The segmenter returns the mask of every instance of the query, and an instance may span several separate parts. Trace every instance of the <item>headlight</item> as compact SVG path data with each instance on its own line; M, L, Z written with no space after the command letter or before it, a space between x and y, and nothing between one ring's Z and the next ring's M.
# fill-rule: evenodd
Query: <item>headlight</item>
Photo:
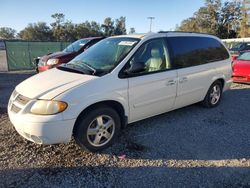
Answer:
M44 60L40 59L38 63L39 66L43 66L47 64L46 63Z
M60 101L41 100L37 100L33 105L31 108L30 112L34 114L43 115L51 115L59 113L64 111L67 107L68 106L67 103Z
M47 61L47 65L54 65L58 63L59 61L59 59L50 59Z

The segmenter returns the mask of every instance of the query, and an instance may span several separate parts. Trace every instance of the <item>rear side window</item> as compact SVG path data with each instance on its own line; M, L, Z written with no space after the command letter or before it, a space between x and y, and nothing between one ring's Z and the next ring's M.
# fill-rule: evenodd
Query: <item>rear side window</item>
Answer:
M168 37L168 42L172 52L172 59L173 63L176 68L181 68L199 65L217 61L222 60L228 59L229 55L227 51L223 45L220 42L213 38L205 37Z

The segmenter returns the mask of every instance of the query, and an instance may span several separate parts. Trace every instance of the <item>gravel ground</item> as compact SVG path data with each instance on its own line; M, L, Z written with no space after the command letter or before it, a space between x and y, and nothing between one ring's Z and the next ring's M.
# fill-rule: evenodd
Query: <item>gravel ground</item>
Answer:
M249 136L250 128L250 85L233 84L232 89L225 93L222 103L215 109L206 109L197 104L129 125L123 132L117 143L110 148L98 154L89 153L81 150L73 140L68 144L64 144L49 146L40 146L25 140L17 134L10 122L6 113L6 105L10 94L16 84L33 74L32 72L15 73L0 73L0 181L0 187L160 187L250 187L250 140Z

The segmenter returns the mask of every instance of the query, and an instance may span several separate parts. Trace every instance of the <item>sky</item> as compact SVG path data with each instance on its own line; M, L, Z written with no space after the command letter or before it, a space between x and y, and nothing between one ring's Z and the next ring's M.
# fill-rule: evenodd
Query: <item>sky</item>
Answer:
M200 7L204 5L204 0L87 0L31 0L0 0L0 27L10 27L18 31L18 32L26 27L30 23L34 23L41 21L49 23L53 22L51 15L55 13L64 13L66 20L70 20L74 23L80 23L86 21L95 21L99 23L103 23L103 21L106 17L110 17L114 19L124 16L126 17L126 27L128 32L130 27L134 27L137 33L144 33L149 31L150 20L146 19L150 16L155 17L152 26L152 31L155 32L162 30L168 31L176 28L176 24L180 24L182 20L192 16Z

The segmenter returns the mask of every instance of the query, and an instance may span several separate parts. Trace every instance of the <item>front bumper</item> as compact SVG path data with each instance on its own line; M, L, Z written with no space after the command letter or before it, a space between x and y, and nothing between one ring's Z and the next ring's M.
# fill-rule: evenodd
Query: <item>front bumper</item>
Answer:
M18 133L25 138L35 143L42 144L49 144L66 143L70 141L72 136L73 128L76 119L72 119L66 120L64 119L62 113L54 115L38 115L30 114L27 109L29 109L32 104L32 100L25 99L22 95L19 94L14 91L10 99L8 106L8 112L9 118Z
M43 72L52 68L54 67L47 65L43 66L39 66L38 64L38 72Z
M49 144L66 143L70 141L71 139L73 127L75 120L66 120L50 122L33 122L29 121L22 117L22 115L14 115L8 110L9 117L17 132L26 139L38 144Z

